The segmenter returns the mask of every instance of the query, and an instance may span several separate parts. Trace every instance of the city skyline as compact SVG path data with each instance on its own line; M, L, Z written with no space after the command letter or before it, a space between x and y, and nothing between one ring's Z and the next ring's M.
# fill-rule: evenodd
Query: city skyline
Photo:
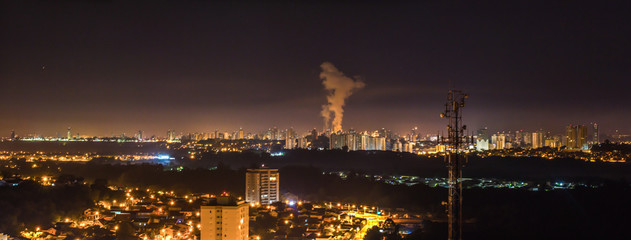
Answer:
M471 94L464 112L470 131L482 128L514 130L549 129L561 133L566 125L599 122L603 133L631 130L628 121L630 58L629 33L625 23L630 21L622 2L598 5L537 2L519 6L507 3L472 4L404 3L385 5L370 3L359 5L337 3L278 3L270 5L190 2L183 4L144 2L127 3L114 1L64 4L46 3L3 2L0 23L4 37L0 41L1 116L0 132L54 136L70 127L83 134L101 136L129 134L142 130L148 135L163 135L169 128L184 133L244 129L254 132L276 126L298 130L323 129L322 105L327 103L327 93L320 77L322 63L329 61L348 77L362 80L365 85L348 98L344 110L343 129L374 130L384 128L403 133L416 126L428 134L444 130L444 121L439 117L445 100L444 93L452 86Z
M75 1L0 0L0 240L27 239L279 240L574 239L631 239L628 227L631 222L631 44L631 1L332 1L273 1L123 0Z
M317 128L297 130L293 128L278 128L274 126L266 129L253 130L249 130L241 128L235 129L218 129L206 131L179 131L175 129L168 129L161 133L147 132L141 129L129 132L115 132L103 135L97 135L82 133L80 130L75 132L71 127L64 129L67 132L57 132L53 135L48 135L32 132L21 133L14 130L10 131L7 136L0 136L0 139L5 138L31 138L35 137L68 139L75 138L89 138L96 137L100 138L117 137L123 137L143 139L148 139L153 137L162 139L177 138L193 134L206 135L209 139L221 137L215 137L216 134L228 135L220 138L231 139L252 139L257 136L261 138L275 130L278 135L278 139L284 139L286 134L289 132L296 136L302 137L311 135L313 130L316 130L318 134L325 134L327 133ZM588 124L569 124L551 129L493 129L488 127L484 127L467 131L465 136L477 136L482 129L488 134L503 134L523 132L530 133L547 133L557 135L566 133L567 126L587 126L591 128L594 124L599 125L598 123L590 123ZM422 131L417 127L398 132L388 128L372 129L342 129L341 133L353 132L366 133L370 134L378 131L385 130L401 137L411 134L425 137L443 135L445 130L427 131ZM620 135L629 136L628 132L616 130L611 130L607 132L603 132L600 128L598 133L605 136Z

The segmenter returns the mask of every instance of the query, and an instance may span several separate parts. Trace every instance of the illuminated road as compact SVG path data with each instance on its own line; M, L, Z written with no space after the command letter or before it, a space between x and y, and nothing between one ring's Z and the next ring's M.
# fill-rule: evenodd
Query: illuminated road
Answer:
M368 213L357 213L354 217L361 218L365 218L367 221L365 225L356 233L353 239L357 240L361 240L365 238L364 237L367 231L374 226L378 226L381 222L385 221L385 217L379 215Z

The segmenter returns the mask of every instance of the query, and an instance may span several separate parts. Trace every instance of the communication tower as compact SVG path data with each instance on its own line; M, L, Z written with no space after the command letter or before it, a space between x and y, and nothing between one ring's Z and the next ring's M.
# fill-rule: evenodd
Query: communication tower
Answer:
M465 104L464 100L469 96L461 91L451 89L448 94L447 102L445 106L445 112L441 114L441 118L448 118L447 132L448 131L447 139L443 140L445 144L445 160L448 170L448 182L449 188L447 208L448 216L448 240L462 240L462 229L463 225L462 210L462 169L466 161L461 154L468 139L465 135L466 125L462 125L462 109Z

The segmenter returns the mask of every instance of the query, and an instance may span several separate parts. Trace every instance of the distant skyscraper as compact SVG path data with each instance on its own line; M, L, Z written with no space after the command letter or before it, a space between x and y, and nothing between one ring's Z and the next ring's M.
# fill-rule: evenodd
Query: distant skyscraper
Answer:
M577 140L578 148L584 149L588 149L588 130L587 126L583 125L579 126L577 126L578 139Z
M405 141L403 142L402 143L402 147L401 152L407 152L412 153L414 150L414 143L409 141Z
M279 176L278 169L262 168L256 169L247 169L246 176L246 200L248 203L252 203L269 204L280 201Z
M296 134L295 130L293 128L289 128L288 130L287 128L286 137L287 138L295 138L297 137Z
M285 147L283 148L288 149L293 149L295 147L296 143L295 138L286 138L285 141Z
M342 147L346 144L344 139L344 135L342 134L336 134L334 133L330 135L329 140L329 149L342 149Z
M72 139L71 130L71 129L69 126L67 129L67 139Z
M532 133L532 148L539 148L544 147L544 137L542 132L537 131Z
M532 136L533 136L532 134L527 132L523 132L522 137L523 135L523 142L525 146L532 146L532 140L533 142Z
M393 151L397 152L401 152L403 147L403 145L400 140L400 139L397 138L393 143L392 150Z
M493 134L491 137L491 141L494 147L494 149L504 149L507 147L506 144L506 138L505 134L501 133L503 134Z
M544 143L546 147L554 148L558 148L560 143L559 138L560 140L559 136L553 136L552 138L544 140Z
M263 139L268 140L272 140L273 134L272 135L272 130L271 128L267 130L264 134L264 135Z
M308 141L307 138L301 137L302 138L297 138L297 142L296 147L300 149L306 149L308 145Z
M524 144L524 134L523 130L519 130L515 132L515 137L514 142L516 145L517 146L523 146Z
M244 139L244 131L241 127L238 132L238 139Z
M566 133L565 137L566 141L566 147L570 149L575 149L577 145L576 141L577 137L577 133L575 127L571 125L570 125L566 127Z
M414 142L418 140L419 132L418 127L414 127L411 131L411 134L410 141L413 141Z
M275 127L271 129L271 140L280 140L280 136L279 131L277 127Z
M565 135L566 143L566 147L569 149L585 149L588 147L587 142L587 127L583 125L579 125L573 126L574 125L570 125L566 127L566 137Z
M12 130L10 135L10 139L15 139L16 135L15 136L15 132L16 131Z
M138 132L136 138L139 140L143 140L143 132L142 130L138 130Z
M167 141L174 141L175 139L175 135L176 135L174 130L168 130L167 133Z
M358 133L351 129L345 133L334 133L329 136L329 149L341 149L346 146L349 151L368 150L377 150L386 151L386 138L377 135L373 136L370 135L366 132Z
M597 123L593 123L593 136L592 141L594 144L598 144L599 142L599 127Z
M200 229L201 240L248 240L249 228L249 205L243 201L236 201L233 196L223 195L218 197L208 205L204 206L201 206L201 231Z

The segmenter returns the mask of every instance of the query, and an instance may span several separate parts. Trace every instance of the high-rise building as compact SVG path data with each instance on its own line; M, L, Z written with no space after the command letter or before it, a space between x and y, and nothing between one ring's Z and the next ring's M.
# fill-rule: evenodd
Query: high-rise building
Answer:
M67 139L72 139L71 130L71 129L69 126L67 129Z
M566 142L566 147L570 149L576 149L578 144L576 142L577 136L577 132L575 126L570 125L566 127L566 136L565 134Z
M501 133L503 134L493 134L491 137L491 141L494 147L493 149L503 149L507 148L506 143L506 138L505 134Z
M578 148L584 149L588 149L588 130L587 126L581 125L582 126L577 126L577 132L578 136L577 140Z
M566 142L565 140L567 149L587 149L588 145L587 144L587 127L583 125L579 125L573 126L574 125L570 125L566 127L566 137L565 135Z
M295 148L296 144L296 136L295 132L293 128L290 128L286 130L285 139L285 149L291 149Z
M279 131L277 127L275 127L271 129L270 138L272 140L280 140L280 136Z
M176 137L175 130L168 130L167 133L167 141L174 141Z
M526 146L532 146L532 140L533 142L532 136L533 136L532 134L527 132L523 132L523 145Z
M329 149L341 149L344 145L345 147L344 135L342 134L337 134L333 133L335 134L331 134L329 138Z
M403 145L401 141L398 138L393 142L392 147L392 151L399 152L401 152L402 151Z
M386 151L386 138L377 135L371 136L366 132L362 133L358 133L352 130L348 131L350 132L344 133L335 133L330 135L329 142L329 149L341 149L346 146L349 151L366 150L377 150Z
M289 128L288 130L287 128L286 134L286 138L296 138L296 133L294 129L293 128Z
M597 123L594 123L592 124L593 128L593 132L592 143L594 144L598 144L600 143L599 138L599 127Z
M384 137L374 137L374 135L371 139L373 142L374 140L374 148L372 149L366 149L369 150L376 150L385 151L386 149L386 138Z
M246 202L251 203L269 204L280 201L279 176L278 169L262 168L256 169L247 169L246 176Z
M318 133L316 129L315 128L311 130L311 132L310 137L312 138L311 141L313 141L317 139Z
M237 201L234 197L224 194L214 199L212 199L210 204L201 207L201 231L200 229L201 240L248 240L249 228L249 205L243 201Z
M138 130L138 132L136 136L137 139L139 140L143 140L143 132L142 130Z
M548 139L544 140L544 144L546 147L555 148L559 147L559 141L557 141L558 137L553 137L552 139Z
M16 135L14 130L12 130L10 135L10 139L15 139Z
M412 153L414 150L414 146L416 145L412 142L408 141L404 141L403 143L402 141L402 147L401 152L407 152Z
M411 131L410 141L415 142L418 140L419 136L419 131L418 127L414 127Z
M515 131L515 137L514 142L516 146L524 146L524 131L522 130L519 130Z
M244 131L241 127L238 132L238 139L244 139Z
M301 137L303 138L298 138L297 141L296 147L300 149L306 149L309 144L308 140L306 139L308 138Z
M285 140L285 144L284 149L293 149L296 145L296 139L294 138L286 138Z
M532 148L539 148L544 147L544 136L543 132L536 131L538 132L532 132Z

